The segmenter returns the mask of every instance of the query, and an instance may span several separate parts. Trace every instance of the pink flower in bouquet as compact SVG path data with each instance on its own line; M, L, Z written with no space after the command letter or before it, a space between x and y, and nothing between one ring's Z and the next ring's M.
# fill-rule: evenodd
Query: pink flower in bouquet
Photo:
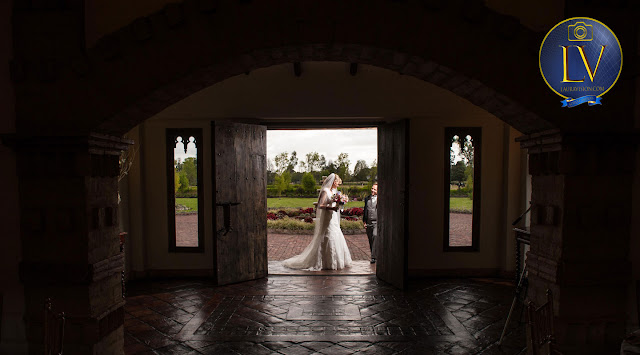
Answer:
M332 199L333 201L339 204L344 204L348 202L348 196L344 194L343 194L339 191L335 194L334 194Z

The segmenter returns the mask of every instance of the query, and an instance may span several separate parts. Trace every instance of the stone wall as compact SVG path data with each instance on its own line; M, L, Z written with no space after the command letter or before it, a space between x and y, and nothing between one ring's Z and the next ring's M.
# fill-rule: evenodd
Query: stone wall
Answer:
M119 249L119 231L117 217L117 184L119 152L128 146L119 138L97 135L80 137L14 137L12 144L18 155L18 161L22 247L22 260L20 264L20 276L25 290L27 338L32 352L41 352L44 299L51 298L55 312L65 312L65 353L74 354L105 353L106 348L122 346L122 327L124 319L121 273L124 267L124 256Z
M631 234L631 191L634 166L628 163L635 158L637 139L634 135L571 134L554 131L522 138L523 147L528 149L530 156L529 167L532 177L531 249L528 253L529 289L528 298L540 306L546 299L546 289L550 290L553 296L555 318L554 325L556 339L568 353L594 354L611 353L618 350L629 318L626 305L632 265L629 260L629 242Z

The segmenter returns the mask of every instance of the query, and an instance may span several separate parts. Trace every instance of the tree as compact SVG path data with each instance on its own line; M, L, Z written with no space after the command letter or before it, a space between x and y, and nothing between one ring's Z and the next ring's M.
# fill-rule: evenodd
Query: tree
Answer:
M174 186L175 190L174 193L178 192L178 191L180 188L180 177L178 171L174 171Z
M323 165L322 161L325 157L323 155L322 158L318 152L311 152L307 154L306 153L306 158L305 162L301 162L300 165L308 172L313 172L317 171L321 169Z
M275 166L272 160L273 159L267 159L267 171L268 173L272 173L275 172Z
M277 173L281 173L287 171L292 174L295 170L295 168L298 164L298 160L296 151L293 151L290 156L288 152L283 152L278 154L274 159Z
M298 164L298 160L296 151L293 151L290 156L287 168L287 171L291 173L295 171L295 168Z
M300 184L304 173L295 171L288 174L290 174L290 179L291 183L296 184Z
M465 162L461 160L451 166L450 175L450 184L457 184L458 188L462 187L467 179L465 172L466 168Z
M186 172L182 171L179 175L179 185L180 183L179 190L181 192L187 192L189 188L189 181Z
M377 160L374 160L370 169L370 180L372 183L377 181Z
M454 144L458 144L455 141L456 138L454 136L454 141L453 141L451 146L450 149L450 155L449 153L450 159L450 166L453 166L455 163L455 157L456 155L454 151L453 146Z
M274 159L276 170L276 172L280 174L284 172L287 168L289 164L289 154L286 152L282 152L277 155Z
M275 176L275 186L278 193L278 195L282 195L282 192L286 190L289 186L291 181L291 176L289 172L285 171Z
M322 176L327 176L332 173L334 173L338 170L336 166L332 160L328 160L322 167L319 175L320 175L318 179L320 181Z
M312 194L316 189L316 181L312 174L310 173L305 173L302 178L302 185L306 193Z
M370 169L367 164L364 160L358 160L354 168L353 174L354 176L357 181L366 181L368 180L368 176L370 172Z
M184 161L182 169L186 174L187 177L189 181L189 185L192 186L197 186L197 159L194 157L189 157L184 160Z
M349 168L350 162L348 158L348 153L340 153L337 159L335 164L337 165L337 174L342 177L342 179L346 181L349 173Z
M464 161L466 165L473 168L474 158L474 150L472 137L468 135L462 139L458 136L454 136L453 143L457 144L459 148L459 152L458 154Z
M321 155L320 158L319 165L318 169L321 170L326 164L326 159L324 155Z
M465 175L467 176L465 186L466 184L466 188L470 191L469 196L470 199L473 199L473 188L474 184L473 177L473 168L469 166L467 166L465 170Z

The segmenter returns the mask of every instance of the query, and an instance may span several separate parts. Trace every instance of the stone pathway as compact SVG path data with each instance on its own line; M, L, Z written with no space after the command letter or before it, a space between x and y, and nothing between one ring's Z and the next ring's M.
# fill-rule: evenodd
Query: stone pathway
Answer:
M499 280L437 279L411 281L407 291L398 290L372 276L271 276L263 279L224 286L215 286L206 280L178 280L129 283L129 294L125 308L125 354L400 354L524 354L525 334L523 325L514 320L501 347L497 344L513 294L513 284Z
M176 215L176 246L181 247L196 247L198 243L198 214L188 214L186 215Z
M449 240L450 246L472 246L472 214L454 213L450 213Z
M299 254L308 244L313 236L309 235L293 235L269 233L268 242L268 260L284 260L292 256ZM472 234L471 235L472 214L450 213L450 246L471 246ZM188 215L176 215L176 242L177 246L197 246L197 235L198 227L197 214L192 214ZM355 235L345 235L353 260L370 260L370 251L366 234L357 234Z
M281 261L301 253L311 241L313 237L312 235L293 235L268 233L268 251L267 253L269 261ZM370 260L370 252L368 239L366 234L356 234L352 235L344 235L353 260Z
M279 260L284 260L302 252L312 239L312 235L293 235L268 233L268 260L272 261ZM176 215L176 245L187 247L197 246L198 221L197 214L190 214L188 215ZM366 234L357 234L353 235L345 235L350 252L353 260L370 260L370 251L368 241Z

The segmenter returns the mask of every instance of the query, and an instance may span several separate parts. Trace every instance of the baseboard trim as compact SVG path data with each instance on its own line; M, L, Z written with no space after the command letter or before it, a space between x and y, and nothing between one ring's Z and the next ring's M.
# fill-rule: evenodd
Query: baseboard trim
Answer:
M494 268L458 268L454 269L409 269L408 272L409 278L443 277L501 277L500 269Z
M151 269L153 270L137 271L131 271L129 276L131 280L147 279L166 278L198 278L213 277L213 270L209 269Z
M514 271L510 271L500 270L499 273L499 277L507 279L510 279L515 280L516 276L516 272Z

